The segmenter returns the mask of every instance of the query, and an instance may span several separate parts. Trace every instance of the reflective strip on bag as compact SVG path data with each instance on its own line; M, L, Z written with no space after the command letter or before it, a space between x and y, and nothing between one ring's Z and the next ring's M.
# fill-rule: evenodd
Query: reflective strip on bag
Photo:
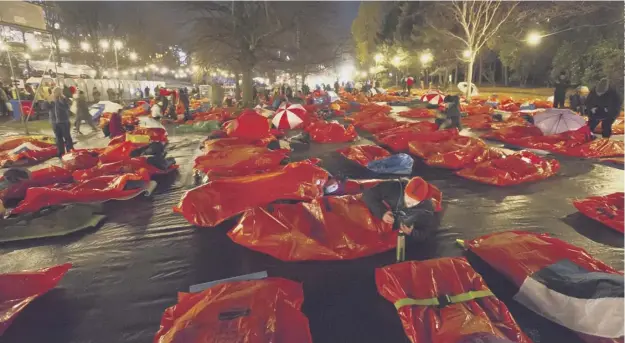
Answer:
M130 142L135 143L141 144L142 143L149 144L150 142L150 136L148 135L142 135L126 134L126 140Z
M482 290L480 291L472 291L456 295L448 296L442 296L438 298L420 299L405 298L399 300L394 303L397 310L405 306L443 306L448 305L439 299L446 297L448 300L449 304L454 304L464 302L484 297L495 296L490 290Z

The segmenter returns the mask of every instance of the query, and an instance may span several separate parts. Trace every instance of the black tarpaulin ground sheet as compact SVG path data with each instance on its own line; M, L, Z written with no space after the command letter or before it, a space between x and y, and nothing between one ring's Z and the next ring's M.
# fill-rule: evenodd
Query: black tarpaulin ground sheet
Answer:
M197 229L171 210L192 183L191 166L201 138L197 135L172 137L168 151L181 167L180 174L163 179L152 198L103 204L108 219L102 227L63 237L0 245L0 273L29 270L70 262L74 265L57 287L28 306L0 338L0 342L37 343L41 342L76 343L151 342L158 329L163 311L176 303L177 292L187 291L190 285L266 270L268 275L303 282L305 300L302 310L309 320L313 341L327 343L408 342L394 307L377 293L374 277L375 269L395 262L395 251L350 261L288 263L247 249L232 242L225 234L236 222L230 219L217 228ZM623 270L623 235L577 213L570 199L623 191L623 171L586 160L557 157L563 166L557 175L539 182L504 188L483 185L455 176L449 171L430 168L416 160L413 175L421 176L444 193L442 223L434 238L428 244L407 246L408 260L423 260L437 257L462 255L462 250L455 243L456 239L469 239L491 232L510 230L545 232L585 249L592 255L618 270ZM536 342L579 342L577 337L538 317L501 294L521 328ZM292 154L291 160L300 160L310 156L323 158L321 166L333 173L340 171L350 177L371 177L334 152L338 148L371 142L362 138L355 142L342 144L311 144L310 150ZM487 269L476 266L494 292L506 292L491 285L498 280Z

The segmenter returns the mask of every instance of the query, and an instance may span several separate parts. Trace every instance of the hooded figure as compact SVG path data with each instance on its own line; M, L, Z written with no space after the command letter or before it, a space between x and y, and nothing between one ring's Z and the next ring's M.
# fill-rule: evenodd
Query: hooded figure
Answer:
M424 181L419 178L414 178L410 180L405 178L383 181L373 187L364 190L362 199L370 210L371 214L389 224L393 224L394 229L399 229L407 235L411 237L416 241L422 241L426 239L435 225L435 210L433 201L427 198L427 184L423 185Z
M444 98L445 108L444 113L445 117L441 120L437 119L437 123L439 124L439 129L447 129L455 127L459 130L462 130L462 127L460 119L461 117L459 97L454 95L450 95Z
M570 87L570 83L564 71L562 71L556 79L554 83L555 83L554 96L554 103L553 108L564 108L565 97L566 95L566 90Z
M600 122L602 125L602 136L608 139L611 135L611 126L618 115L623 102L616 90L611 86L609 81L607 78L603 78L590 93L586 100L586 107L589 113L589 120L588 124L591 131L595 129Z

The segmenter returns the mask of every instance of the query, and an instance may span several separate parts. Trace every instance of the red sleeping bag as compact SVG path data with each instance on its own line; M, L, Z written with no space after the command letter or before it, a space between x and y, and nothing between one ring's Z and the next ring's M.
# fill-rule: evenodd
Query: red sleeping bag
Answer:
M309 134L312 141L319 143L341 143L354 141L358 135L354 126L350 125L346 128L337 122L316 121L310 124L306 129Z
M72 174L74 181L87 181L94 178L107 175L120 175L128 173L141 174L145 172L150 176L165 174L177 169L179 166L175 164L170 166L167 170L163 170L151 165L148 161L148 157L144 156L138 156L140 157L131 158L109 163L101 163L91 168L87 169L74 171Z
M623 293L623 275L590 255L581 248L544 234L514 231L486 235L466 242L465 246L519 288L513 299L532 311L577 333L584 342L591 343L623 343L624 318Z
M27 190L24 200L19 203L18 206L10 211L11 214L30 213L38 211L49 206L73 203L81 203L100 202L117 199L121 200L130 198L145 192L148 186L149 180L149 176L146 172L141 175L132 173L133 174L113 175L109 175L96 177L86 181L78 183L58 184L48 187L32 187Z
M543 136L542 131L538 128L534 126L527 126L515 125L513 126L506 126L489 132L482 135L481 138L495 140L500 141L505 143L516 144L515 142L520 138L532 136Z
M444 141L458 135L458 131L456 128L445 130L437 130L436 124L427 122L421 122L422 126L416 127L407 127L403 129L395 130L390 130L375 136L377 141L381 144L389 147L394 152L404 152L408 151L408 144L411 142L418 141L425 142L423 141L437 142ZM389 134L390 131L395 131Z
M203 227L212 227L248 209L266 205L277 200L311 200L323 195L323 187L329 176L326 171L308 161L304 161L289 164L280 170L266 173L215 180L188 191L182 198L178 206L174 207L174 211L183 215L191 224Z
M573 204L582 214L603 224L621 233L624 233L624 219L625 215L624 208L624 192L617 192L604 196L596 196L574 201Z
M91 168L97 165L99 161L99 155L104 149L76 149L64 155L61 160L66 170L73 171L87 169Z
M337 152L347 159L352 161L364 167L366 167L372 161L389 157L391 154L385 149L376 145L359 145L337 150Z
M19 313L32 301L54 288L72 266L69 262L65 264L59 265L34 271L27 271L5 274L0 274L0 336L5 332Z
M52 144L42 141L24 139L22 143L12 148L0 152L0 168L4 168L14 166L33 164L45 161L58 155L58 151L53 142ZM19 142L19 140L12 140L12 142ZM11 146L5 143L4 146Z
M231 149L231 147L242 146L246 145L251 146L265 147L272 141L276 139L270 136L266 138L257 140L253 140L242 138L233 137L225 138L220 138L207 140L203 142L204 151L209 152L215 150Z
M359 195L355 196L348 195L337 197L324 197L308 203L286 204L277 204L264 208L260 207L247 211L228 235L234 242L250 249L264 253L284 261L329 260L353 259L368 256L389 250L396 246L397 234L390 225L373 216Z
M434 118L435 116L434 112L424 108L415 108L407 111L403 111L398 113L398 116L408 118L418 119L419 118Z
M165 310L161 320L160 328L154 339L154 343L212 342L253 343L312 343L307 317L300 310L305 297L300 283L280 278L268 278L259 280L230 282L217 285L197 293L178 293L178 304Z
M355 124L358 128L373 134L376 134L391 129L405 125L405 122L400 122L391 117L383 116L374 118L370 121L366 121L359 124L360 125Z
M9 200L21 200L26 196L26 192L28 188L46 186L58 183L68 183L72 181L72 174L66 169L55 166L43 168L32 172L29 179L13 184L2 190L0 190L0 199L4 204Z
M253 110L246 110L232 121L226 123L226 132L229 137L235 137L253 140L263 139L270 136L270 123L269 119L259 114Z
M502 153L494 149L488 147L482 140L474 138L462 136L456 136L446 141L436 142L409 142L409 151L410 153L424 159L427 165L435 167L451 169L461 169L467 167L486 161L503 157Z
M542 180L552 176L556 174L560 167L559 163L556 159L548 160L544 159L528 151L523 151L498 159L488 160L471 167L466 168L456 172L457 175L475 181L487 184L499 186L506 186Z
M124 142L126 141L126 134L135 135L142 135L149 136L150 142L155 142L168 143L168 136L166 130L162 128L152 128L137 127L133 131L125 133L114 138L109 142L109 146Z
M473 116L462 117L461 120L462 125L468 127L472 129L481 130L485 130L490 129L493 122L492 115L471 115Z
M216 177L233 176L243 176L275 169L279 167L282 160L288 157L290 150L286 149L270 150L265 147L260 147L244 145L233 146L228 149L209 151L195 159L194 169L200 171L208 176L210 180Z
M412 343L455 343L504 342L495 339L506 339L505 343L531 343L530 339L522 332L504 303L494 296L482 278L463 257L434 259L421 262L411 261L376 269L375 275L378 292L387 300L394 304L397 310L406 334Z

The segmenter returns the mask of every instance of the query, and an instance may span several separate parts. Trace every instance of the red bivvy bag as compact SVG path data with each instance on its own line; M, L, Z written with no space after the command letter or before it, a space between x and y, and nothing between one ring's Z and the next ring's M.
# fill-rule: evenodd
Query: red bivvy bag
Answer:
M497 338L516 343L531 343L531 341L521 330L503 302L493 295L482 278L469 264L464 257L434 259L421 262L413 261L396 264L376 269L375 275L378 292L387 300L394 304L397 310L406 334L412 343L496 342Z
M617 192L604 196L596 196L574 201L573 204L578 210L582 214L603 224L621 233L624 233L624 219L625 215L624 208L624 192Z
M312 343L307 317L301 311L304 296L301 284L281 278L268 278L259 280L230 282L217 285L197 293L178 293L178 304L165 310L161 320L160 328L154 339L154 343L210 342L263 343Z

